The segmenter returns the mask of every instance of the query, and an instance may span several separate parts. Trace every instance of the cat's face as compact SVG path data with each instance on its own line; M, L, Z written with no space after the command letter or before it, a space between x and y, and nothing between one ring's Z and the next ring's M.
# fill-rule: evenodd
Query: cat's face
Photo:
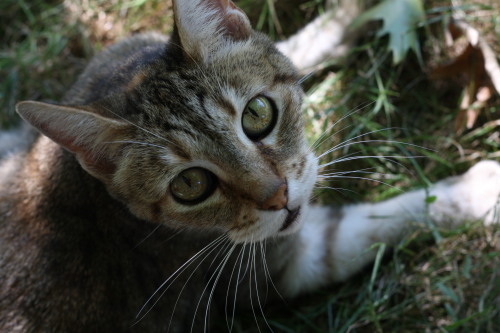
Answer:
M66 146L77 154L80 162L87 171L105 182L111 194L125 202L133 213L142 219L175 227L214 228L227 233L234 242L251 242L296 231L300 226L316 177L317 163L304 138L301 110L302 92L296 71L287 59L277 51L268 39L252 31L245 16L229 1L186 1L181 4L175 3L176 15L176 33L170 43L167 54L135 70L121 96L127 100L116 103L114 114L120 114L112 121L121 123L100 131L98 143L92 143L98 160L104 154L112 155L112 166L104 176L95 163L88 162L88 155ZM210 31L210 23L213 27L211 34L204 36L192 26L204 26L203 35ZM117 142L112 152L109 142ZM109 148L95 148L98 144Z
M302 115L300 111L302 92L295 72L287 60L273 48L271 44L260 36L253 36L247 41L233 44L230 49L215 53L207 62L183 62L180 72L157 71L147 79L142 79L134 89L140 101L136 106L142 109L139 113L148 113L148 120L141 125L158 136L139 130L132 140L149 143L155 146L130 145L128 163L119 169L112 185L121 194L127 193L127 200L135 213L149 220L182 226L203 226L220 228L236 241L257 240L298 229L300 219L292 221L300 210L305 210L316 175L316 161L304 140Z

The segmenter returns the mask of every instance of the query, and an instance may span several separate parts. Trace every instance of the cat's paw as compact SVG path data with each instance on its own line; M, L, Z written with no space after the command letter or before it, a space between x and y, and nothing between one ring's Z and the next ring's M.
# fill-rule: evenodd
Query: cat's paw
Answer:
M475 200L478 208L478 214L486 210L485 224L500 223L500 163L495 161L482 161L474 166L464 175L471 187L474 191L472 195L477 196Z
M481 161L471 168L464 174L460 176L450 178L438 183L435 189L436 202L433 205L437 214L444 214L462 221L467 220L484 220L484 224L500 223L500 163L493 161Z

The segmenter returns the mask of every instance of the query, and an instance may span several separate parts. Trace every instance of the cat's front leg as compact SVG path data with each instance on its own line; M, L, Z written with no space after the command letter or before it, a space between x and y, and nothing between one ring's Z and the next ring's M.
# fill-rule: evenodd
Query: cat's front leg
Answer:
M374 260L377 250L373 244L382 243L395 246L410 230L427 223L432 223L439 227L448 227L475 220L482 220L487 224L500 222L500 163L492 161L485 161L479 163L463 175L446 179L437 183L428 190L417 190L405 193L394 198L379 203L351 205L336 209L331 207L312 206L304 217L307 221L294 242L293 249L286 258L286 266L280 282L282 287L288 295L294 295L332 282L343 281Z

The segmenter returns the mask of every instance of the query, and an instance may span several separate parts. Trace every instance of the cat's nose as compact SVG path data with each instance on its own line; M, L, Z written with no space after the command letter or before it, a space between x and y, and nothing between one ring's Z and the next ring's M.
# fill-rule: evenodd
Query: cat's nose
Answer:
M273 194L262 203L261 208L261 209L266 210L280 210L286 207L288 201L287 196L287 185L284 183L282 183Z

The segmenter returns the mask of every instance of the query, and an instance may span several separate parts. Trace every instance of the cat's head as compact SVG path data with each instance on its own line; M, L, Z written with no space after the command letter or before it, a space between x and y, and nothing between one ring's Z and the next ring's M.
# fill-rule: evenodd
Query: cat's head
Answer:
M226 232L234 242L251 242L296 231L300 227L316 177L317 163L304 138L301 110L302 94L298 75L290 61L277 51L271 41L261 34L253 31L245 14L229 0L174 0L175 28L167 47L159 54L147 51L126 63L127 75L114 71L116 87L108 88L110 94L88 105L78 106L58 106L36 102L23 102L16 107L21 116L54 141L73 153L86 171L106 184L111 195L126 203L132 213L142 219L171 226L215 229Z

